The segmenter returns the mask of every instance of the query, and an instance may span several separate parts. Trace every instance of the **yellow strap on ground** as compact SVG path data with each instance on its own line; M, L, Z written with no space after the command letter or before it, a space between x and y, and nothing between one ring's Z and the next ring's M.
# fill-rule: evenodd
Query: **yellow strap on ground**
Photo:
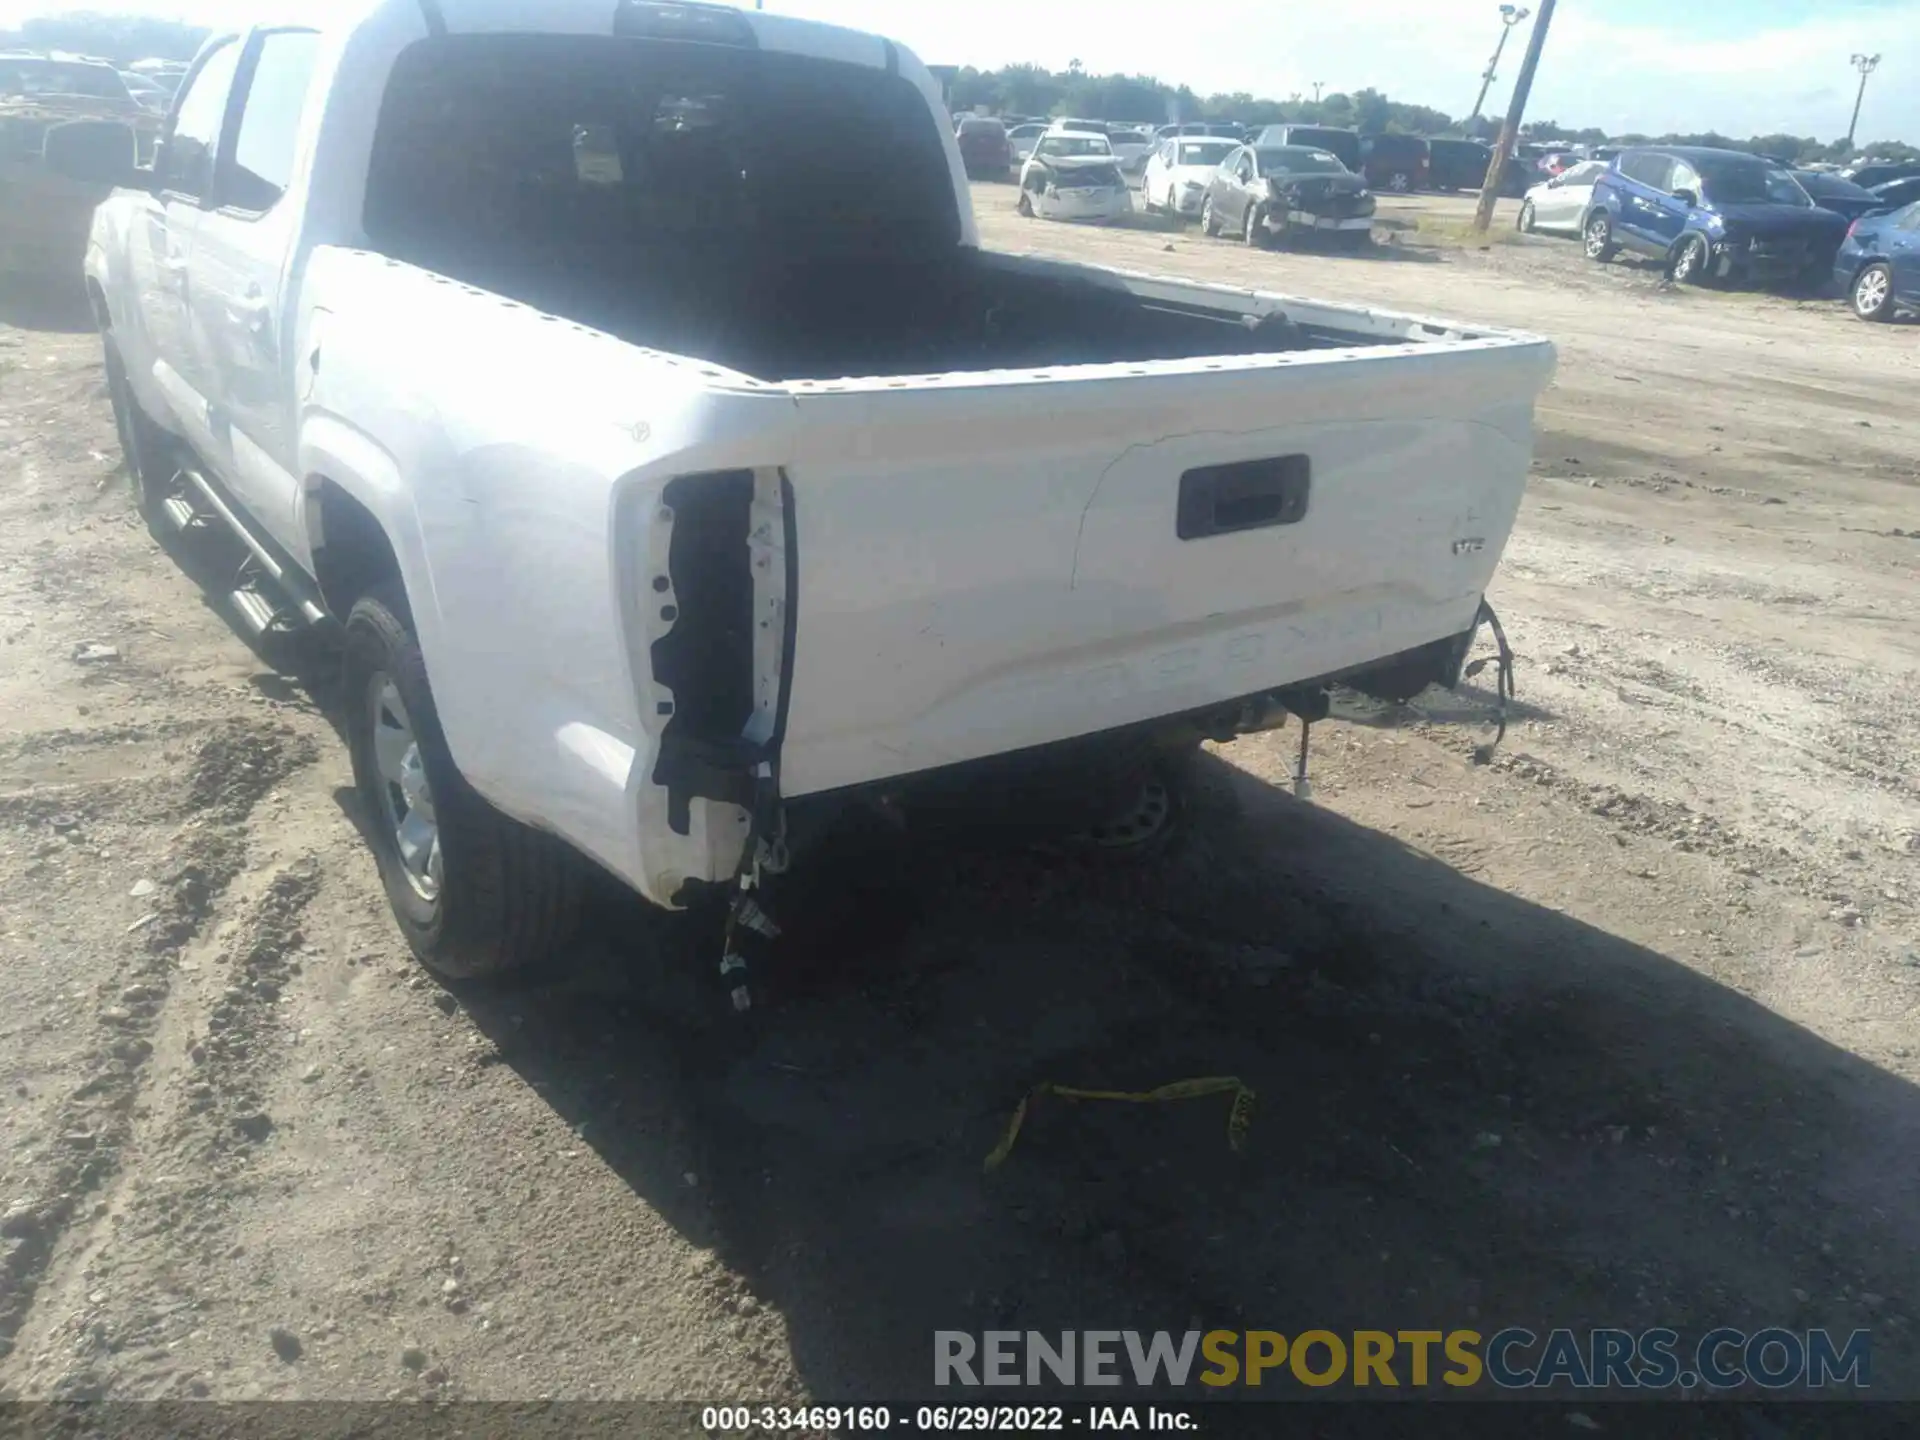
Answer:
M1173 1082L1145 1092L1128 1092L1064 1086L1045 1081L1033 1088L1015 1107L1003 1137L983 1163L986 1171L994 1171L1006 1160L1016 1142L1032 1102L1046 1094L1068 1099L1141 1103L1174 1102L1227 1093L1234 1095L1228 1118L1227 1137L1230 1148L1237 1153L1244 1148L1256 1095L1239 1077L1221 1076L1196 1078Z

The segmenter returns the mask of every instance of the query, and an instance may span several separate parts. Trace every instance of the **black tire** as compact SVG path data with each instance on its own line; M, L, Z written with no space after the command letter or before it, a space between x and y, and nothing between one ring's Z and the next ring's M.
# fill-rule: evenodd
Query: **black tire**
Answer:
M1669 275L1675 283L1702 286L1710 285L1713 281L1711 248L1703 236L1690 235L1682 238L1675 250L1669 266Z
M1519 232L1525 234L1533 234L1535 227L1535 208L1532 201L1524 201L1516 219L1516 227Z
M1034 214L1029 194L1026 190L1022 189L1017 200L1016 210L1021 217L1032 219Z
M1200 221L1202 232L1209 237L1216 237L1219 233L1218 218L1214 210L1211 195L1204 197Z
M583 896L583 865L561 842L515 822L490 806L459 775L442 732L403 592L396 583L374 588L352 607L345 630L343 677L347 734L356 784L367 821L366 829L396 921L414 954L433 972L455 981L505 975L549 958L567 942L578 925ZM438 825L441 864L437 894L424 897L409 880L393 828L386 823L373 729L373 692L383 676L391 679L410 719Z
M148 417L133 394L121 356L110 333L103 336L104 363L111 406L136 506L150 527L160 520L160 508L173 477L168 462L169 441L167 435Z
M1264 248L1266 237L1261 208L1257 205L1249 203L1245 215L1243 229L1243 241L1249 248Z
M1598 263L1607 263L1617 255L1619 247L1613 238L1613 229L1610 216L1603 210L1596 210L1589 213L1582 226L1582 237L1583 249L1588 259Z
M1411 192L1413 188L1411 176L1404 172L1394 172L1389 176L1387 188L1394 192L1403 194Z
M1861 269L1850 287L1848 296L1850 306L1859 318L1876 323L1890 322L1895 316L1896 308L1891 268L1886 262L1875 262Z

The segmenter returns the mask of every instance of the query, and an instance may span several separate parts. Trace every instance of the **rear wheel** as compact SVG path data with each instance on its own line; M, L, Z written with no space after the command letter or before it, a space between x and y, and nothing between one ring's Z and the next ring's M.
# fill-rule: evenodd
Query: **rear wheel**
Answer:
M1894 317L1895 307L1891 268L1886 263L1876 262L1863 269L1854 281L1850 294L1851 305L1856 315L1865 320L1876 322L1890 321Z
M447 979L469 979L504 974L547 958L569 938L577 922L582 898L582 866L563 845L504 816L471 789L457 771L442 732L403 594L396 584L377 588L354 604L346 625L344 670L346 726L356 784L365 814L368 836L393 913L410 947L424 964Z
M1396 171L1389 176L1388 188L1397 193L1406 193L1412 191L1413 185L1411 174Z
M1217 236L1219 232L1218 218L1215 212L1211 195L1207 195L1204 201L1200 218L1201 227L1204 234L1210 237Z
M1618 246L1614 240L1612 223L1609 215L1603 209L1592 213L1583 225L1583 247L1587 258L1599 263L1609 262L1618 252Z

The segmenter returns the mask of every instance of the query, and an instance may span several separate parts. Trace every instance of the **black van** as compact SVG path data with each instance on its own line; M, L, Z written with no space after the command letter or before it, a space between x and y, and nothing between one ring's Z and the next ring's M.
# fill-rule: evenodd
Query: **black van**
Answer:
M1492 158L1491 148L1480 142L1462 139L1433 139L1429 141L1431 185L1435 190L1445 192L1467 189L1479 189L1483 183Z
M1374 188L1403 193L1430 188L1429 142L1420 137L1401 134L1382 134L1364 137L1361 143L1365 177Z
M1360 137L1356 130L1303 124L1282 124L1263 127L1251 142L1256 148L1284 146L1301 146L1320 149L1332 153L1351 171L1357 174L1362 171L1364 162Z

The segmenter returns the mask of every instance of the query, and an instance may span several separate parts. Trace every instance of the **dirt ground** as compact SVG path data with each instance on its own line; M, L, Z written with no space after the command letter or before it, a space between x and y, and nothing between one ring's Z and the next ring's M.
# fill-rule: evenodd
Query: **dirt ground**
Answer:
M7 1096L0 1142L0 1396L903 1399L928 1394L935 1328L1432 1328L1577 1325L1871 1328L1876 1392L1920 1394L1920 1011L1920 326L1866 326L1832 301L1667 289L1649 268L1587 265L1569 240L1426 249L1405 229L1370 258L1265 253L1147 224L1109 232L1018 220L1010 186L977 187L988 244L1539 330L1562 347L1524 511L1493 594L1519 655L1520 712L1496 763L1475 766L1488 694L1317 727L1314 803L1284 792L1292 730L1205 756L1186 844L1154 870L1118 873L949 842L855 846L813 864L773 1001L749 1030L718 1012L700 932L608 894L580 951L520 990L446 990L412 964L388 923L318 668L243 644L214 601L225 560L175 563L132 514L91 334L13 301L0 340L0 1067ZM1036 1081L1128 1088L1238 1074L1260 1097L1244 1155L1224 1144L1224 1105L1041 1107L1003 1170L981 1172L1013 1102ZM1393 201L1385 220L1465 211L1450 201Z

